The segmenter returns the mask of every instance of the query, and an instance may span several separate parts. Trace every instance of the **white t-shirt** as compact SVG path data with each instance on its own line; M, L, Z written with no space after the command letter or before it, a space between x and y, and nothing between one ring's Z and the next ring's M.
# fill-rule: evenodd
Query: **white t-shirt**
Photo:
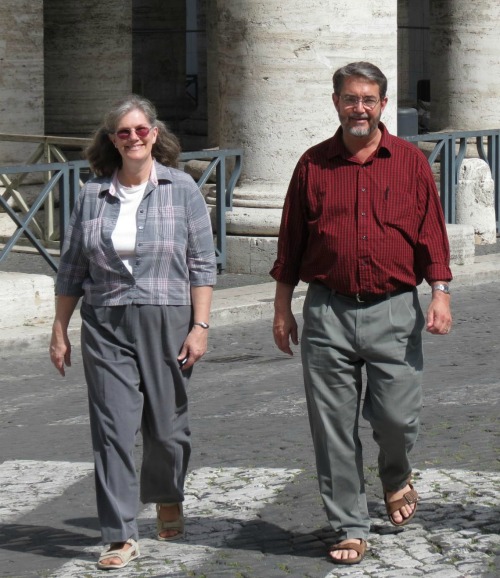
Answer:
M118 183L117 192L120 202L120 210L117 222L114 230L112 234L112 240L114 247L127 269L132 273L132 266L135 255L136 236L137 232L136 223L136 214L146 188L147 182L131 187L126 187Z

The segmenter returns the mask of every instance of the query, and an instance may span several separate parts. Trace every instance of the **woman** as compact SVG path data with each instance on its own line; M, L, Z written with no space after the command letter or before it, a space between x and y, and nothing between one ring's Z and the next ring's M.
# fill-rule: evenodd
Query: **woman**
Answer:
M110 546L100 555L98 567L104 569L122 568L139 556L137 521L138 500L157 503L157 537L161 540L174 540L184 535L183 488L190 452L190 432L188 424L186 391L193 364L206 352L212 289L217 279L212 231L204 199L191 177L175 168L180 150L177 140L157 117L152 102L132 94L119 102L109 111L86 152L92 169L97 176L86 184L79 195L63 245L56 285L57 302L50 349L51 360L62 375L71 363L71 348L67 330L70 319L81 296L82 333L81 338L83 364L88 388L91 431L94 454L97 506L103 541ZM139 484L136 474L133 453L135 438L140 428L143 436L143 459Z

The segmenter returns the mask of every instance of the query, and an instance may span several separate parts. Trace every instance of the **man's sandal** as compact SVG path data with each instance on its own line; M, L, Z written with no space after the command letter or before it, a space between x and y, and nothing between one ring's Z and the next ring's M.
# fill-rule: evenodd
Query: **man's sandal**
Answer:
M161 541L171 541L180 539L184 537L184 522L183 503L156 503L157 521L157 539ZM164 521L160 519L160 511L162 507L171 507L173 506L178 506L179 510L179 517L173 521ZM164 537L160 535L162 531L171 530L178 532L171 536Z
M329 554L332 552L344 550L353 550L357 552L357 556L353 558L348 558L340 559L334 558L329 555L329 559L335 564L348 565L357 564L361 562L364 558L366 553L367 543L365 540L361 540L361 544L354 542L347 541L347 542L332 545L328 550Z
M416 513L417 507L417 503L419 499L418 493L410 482L408 482L410 490L403 495L403 497L392 502L387 502L387 494L384 492L384 500L389 520L394 526L403 526L410 522ZM410 505L415 504L411 514L400 522L396 522L393 517L393 514L404 506Z
M124 542L132 547L125 550L121 549L111 549L112 546L102 552L97 563L97 568L104 570L108 570L121 569L127 566L132 560L137 559L140 555L139 547L137 542L131 538ZM103 561L118 558L121 562L118 564L104 564Z

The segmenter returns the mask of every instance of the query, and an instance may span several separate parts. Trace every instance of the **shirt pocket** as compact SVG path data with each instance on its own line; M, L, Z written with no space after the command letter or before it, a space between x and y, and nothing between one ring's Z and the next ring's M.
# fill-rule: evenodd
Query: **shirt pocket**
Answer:
M403 193L399 190L393 189L387 187L379 197L379 202L375 203L374 208L380 222L386 226L399 228L402 226L406 226L415 219L417 209L414 195L407 193Z

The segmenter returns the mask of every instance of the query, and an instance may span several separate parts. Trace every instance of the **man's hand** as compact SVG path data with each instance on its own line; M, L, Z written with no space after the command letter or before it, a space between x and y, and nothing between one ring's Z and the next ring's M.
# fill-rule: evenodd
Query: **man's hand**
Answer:
M294 316L291 311L284 313L276 311L275 313L273 325L273 332L274 340L278 348L285 353L293 356L293 352L290 347L290 338L295 345L298 345L298 327Z
M426 330L432 334L441 335L449 333L452 325L452 318L450 306L450 296L440 291L433 291L432 295L432 299L427 311L427 321Z
M280 350L288 354L293 356L293 352L290 347L289 338L296 346L298 343L298 329L297 324L291 309L291 303L294 289L293 285L286 284L278 281L276 285L276 292L274 304L275 312L273 327L273 334L275 343Z

